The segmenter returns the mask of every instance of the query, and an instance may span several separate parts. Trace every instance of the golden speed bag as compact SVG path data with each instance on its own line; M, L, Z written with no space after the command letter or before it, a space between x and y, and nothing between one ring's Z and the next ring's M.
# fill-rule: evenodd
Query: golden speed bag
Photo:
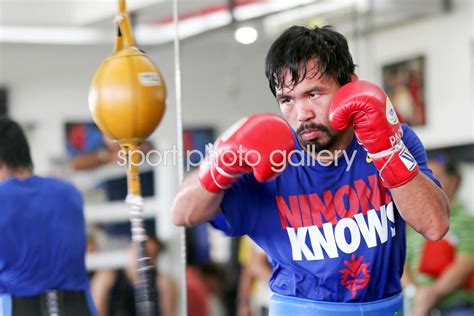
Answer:
M166 86L160 71L147 56L135 47L129 47L116 52L105 59L93 77L89 93L89 106L93 119L104 134L116 141L127 141L140 142L146 139L155 129L159 124L164 114L166 104Z

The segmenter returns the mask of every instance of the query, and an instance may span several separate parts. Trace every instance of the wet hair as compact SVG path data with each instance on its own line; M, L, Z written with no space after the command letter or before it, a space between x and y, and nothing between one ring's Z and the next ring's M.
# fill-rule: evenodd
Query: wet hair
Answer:
M324 77L333 79L341 86L351 81L351 77L354 73L355 69L355 65L349 50L346 38L341 34L333 30L331 26L317 27L311 28L300 26L292 26L280 35L271 46L267 54L265 65L265 73L268 80L270 89L275 96L276 94L276 88L284 86L284 70L289 70L292 76L291 85L293 87L305 79L308 71L307 66L310 60L315 59L316 63L316 71L314 75L318 74Z
M12 120L6 117L0 117L0 163L5 164L7 168L14 170L25 168L33 169L33 164L30 152L30 147L23 131L19 124Z

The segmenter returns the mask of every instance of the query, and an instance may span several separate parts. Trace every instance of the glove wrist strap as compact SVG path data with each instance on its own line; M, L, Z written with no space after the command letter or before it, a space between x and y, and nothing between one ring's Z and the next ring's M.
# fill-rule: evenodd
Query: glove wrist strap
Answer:
M208 157L200 166L199 177L201 184L207 191L215 193L225 190L231 187L232 183L234 183L239 178L241 174L231 174L227 172L216 164L218 163L213 159Z
M392 188L400 186L408 182L418 174L418 166L416 161L402 141L401 141L390 149L374 154L369 154L369 157L373 158L375 165L379 171L379 174L382 181L382 185L387 188Z

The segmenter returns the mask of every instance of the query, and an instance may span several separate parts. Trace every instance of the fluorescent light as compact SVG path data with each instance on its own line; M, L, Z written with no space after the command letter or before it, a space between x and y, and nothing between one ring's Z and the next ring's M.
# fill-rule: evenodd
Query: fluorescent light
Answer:
M203 17L187 19L179 22L179 39L181 40L204 32L223 27L230 24L233 19L228 11L223 11L210 14ZM155 45L170 42L174 39L175 33L175 28L173 24L159 25L147 25L143 24L141 25L137 25L135 34L138 43L142 45Z
M277 1L273 0L275 1L261 2L239 6L234 9L234 16L237 21L242 21L259 17L265 15L294 8L303 5L311 4L315 0L303 0L281 1Z
M255 42L258 36L258 33L256 29L252 27L239 27L235 32L234 36L235 38L239 43L246 44L246 45Z
M332 12L356 7L360 10L364 10L364 5L368 0L347 0L343 1L333 0L326 0L328 1L319 2L314 4L287 10L264 18L263 25L265 32L271 35L279 34L283 30L295 24L300 24L307 20L312 19L318 16L323 16Z
M115 35L111 28L105 29L89 27L48 27L2 26L0 29L0 43L21 43L44 44L74 44L78 45L83 44L109 44L113 42ZM220 28L230 24L232 21L232 16L228 10L223 10L201 16L185 19L179 22L179 38L184 39L208 31ZM315 0L294 0L290 1L274 0L272 1L255 3L236 7L234 10L234 16L236 20L241 21L258 17L264 15L304 5L312 2ZM174 25L170 24L161 25L145 24L138 24L134 29L134 35L140 45L154 45L166 43L172 41L175 34ZM251 43L255 41L258 36L256 30L240 31L244 33L244 38L242 43ZM151 1L152 0L144 0L143 7ZM75 18L73 23L84 23ZM105 3L111 2L113 0L100 0Z
M110 34L110 32L94 28L61 27L35 27L13 26L0 27L0 42L21 43L44 44L85 44L105 42L112 42L113 38Z

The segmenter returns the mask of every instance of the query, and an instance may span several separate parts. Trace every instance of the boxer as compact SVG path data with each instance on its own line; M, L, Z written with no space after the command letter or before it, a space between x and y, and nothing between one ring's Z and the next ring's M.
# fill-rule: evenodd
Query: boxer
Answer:
M422 144L412 129L400 123L389 99L381 88L370 82L358 80L345 37L329 27L313 28L294 26L282 33L271 46L267 55L265 69L270 88L289 127L274 116L262 114L251 116L228 131L216 143L215 158L201 165L200 169L186 178L174 201L173 216L174 224L188 226L207 221L230 236L248 235L266 252L273 267L269 285L274 294L270 303L270 316L295 315L401 315L403 308L400 279L405 258L405 222L426 238L436 240L441 239L448 229L449 206L447 199L426 163L426 154ZM304 152L310 157L301 163L300 155L281 155L279 160L268 159L275 152ZM237 148L243 148L243 152L253 151L247 158L231 160ZM286 169L275 172L277 166L286 159ZM354 157L350 164L343 156Z

